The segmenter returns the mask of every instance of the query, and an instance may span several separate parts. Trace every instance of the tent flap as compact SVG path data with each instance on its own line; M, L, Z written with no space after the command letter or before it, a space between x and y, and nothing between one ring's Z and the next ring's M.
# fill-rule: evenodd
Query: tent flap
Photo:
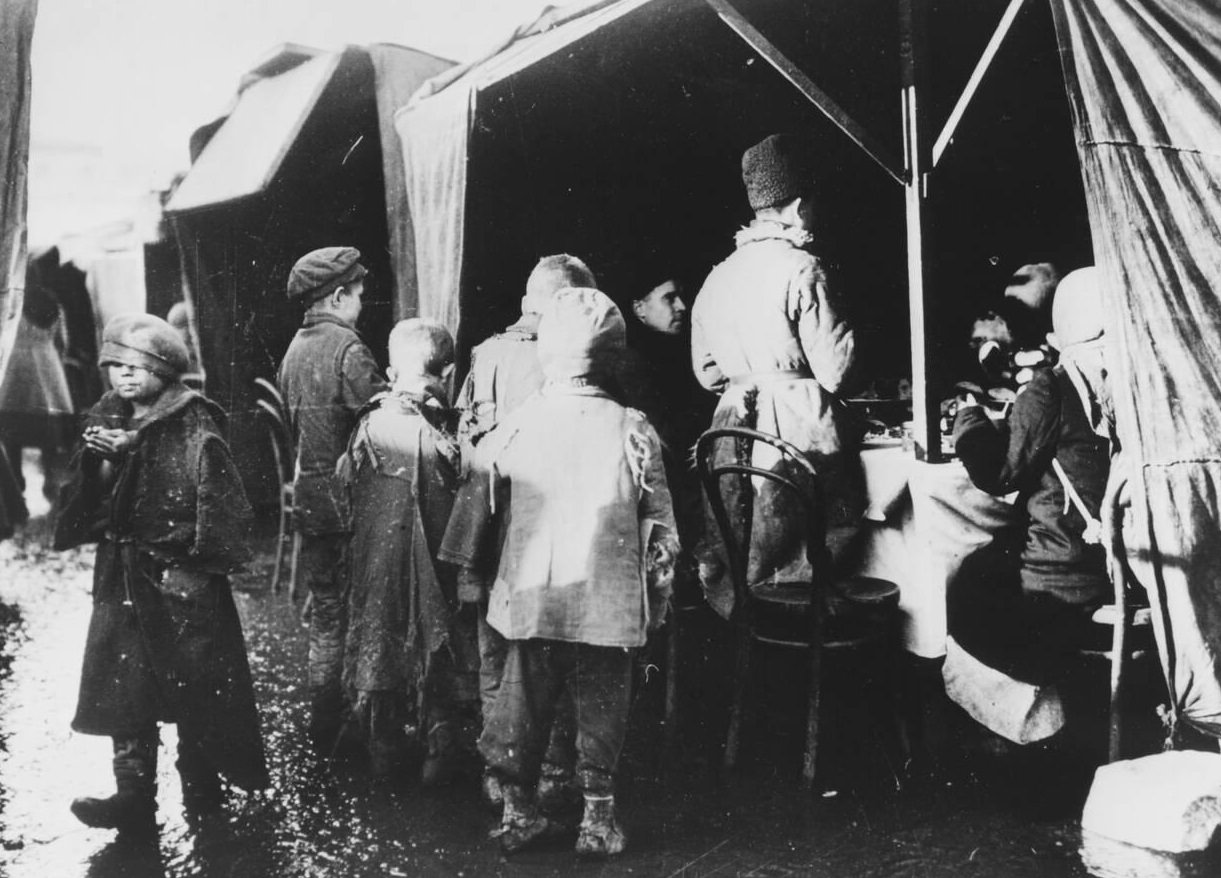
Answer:
M1096 259L1116 306L1110 310L1118 355L1115 382L1117 417L1123 446L1136 471L1133 519L1128 547L1134 570L1160 613L1162 659L1180 719L1221 738L1221 539L1221 323L1221 49L1221 6L1186 0L1052 0L1089 210Z
M260 193L271 182L305 122L338 67L342 53L330 53L310 60L284 73L254 82L242 92L232 112L205 147L167 204L167 212L178 213L213 206Z
M0 4L0 44L5 47L0 56L0 128L0 177L5 183L0 189L0 377L2 377L15 336L22 305L26 264L26 223L31 81L30 50L38 0L15 0Z

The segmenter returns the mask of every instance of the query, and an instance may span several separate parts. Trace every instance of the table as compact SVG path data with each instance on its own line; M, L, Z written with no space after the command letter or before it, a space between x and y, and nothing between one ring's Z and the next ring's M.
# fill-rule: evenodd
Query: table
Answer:
M904 648L920 657L933 658L944 656L947 632L946 587L967 556L990 541L997 532L1015 524L1021 516L1010 498L997 498L974 487L962 463L956 460L934 464L916 460L899 439L865 443L860 453L866 481L867 508L862 526L832 549L850 572L891 580L899 586Z

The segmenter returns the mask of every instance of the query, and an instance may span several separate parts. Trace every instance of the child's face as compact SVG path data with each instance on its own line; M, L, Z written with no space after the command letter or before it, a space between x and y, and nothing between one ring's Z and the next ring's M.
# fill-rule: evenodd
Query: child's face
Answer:
M164 389L167 383L164 379L151 370L140 366L110 364L108 368L109 379L112 386L121 398L135 403L147 403L156 400Z

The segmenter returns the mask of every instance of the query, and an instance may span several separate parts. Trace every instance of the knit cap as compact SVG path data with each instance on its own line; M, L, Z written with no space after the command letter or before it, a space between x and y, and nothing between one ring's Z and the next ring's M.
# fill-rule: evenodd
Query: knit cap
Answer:
M288 299L300 299L307 305L330 294L340 286L354 282L366 276L367 271L360 263L361 254L355 247L337 246L314 250L299 259L292 268L287 285Z
M783 204L799 196L810 194L814 184L814 151L810 143L798 136L786 134L774 134L746 150L742 157L742 175L751 209L758 210Z
M146 368L164 378L174 379L188 370L189 354L180 334L164 320L150 314L133 313L120 315L111 319L104 328L99 366L128 365Z
M558 291L542 314L538 329L537 356L547 379L558 380L585 377L610 371L626 345L626 328L621 312L611 299L597 289L572 287Z

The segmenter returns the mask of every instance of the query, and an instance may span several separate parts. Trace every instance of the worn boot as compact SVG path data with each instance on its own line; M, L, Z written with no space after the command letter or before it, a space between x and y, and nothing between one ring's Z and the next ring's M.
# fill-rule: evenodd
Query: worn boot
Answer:
M180 729L176 765L181 781L183 806L189 817L197 817L220 810L224 802L224 792L217 772L200 745Z
M626 837L615 816L614 795L596 795L584 794L584 812L575 849L577 855L587 857L606 857L619 854L626 848Z
M536 801L540 811L553 821L559 820L566 823L570 829L575 827L579 816L582 803L582 795L575 778L573 771L551 763L543 763L536 793Z
M504 804L501 827L498 833L502 851L507 854L516 853L531 843L543 837L549 830L549 821L539 813L533 798L521 785L515 783L501 782Z
M485 769L482 777L481 786L482 799L488 808L499 811L503 809L504 796L500 779L494 772Z
M435 787L447 784L454 780L459 770L460 755L453 723L448 721L434 723L427 735L428 750L421 769L421 782L426 787Z
M114 754L113 763L117 792L108 798L80 797L71 802L70 811L85 825L96 828L116 829L122 834L143 836L155 834L157 732L134 737L113 739Z

